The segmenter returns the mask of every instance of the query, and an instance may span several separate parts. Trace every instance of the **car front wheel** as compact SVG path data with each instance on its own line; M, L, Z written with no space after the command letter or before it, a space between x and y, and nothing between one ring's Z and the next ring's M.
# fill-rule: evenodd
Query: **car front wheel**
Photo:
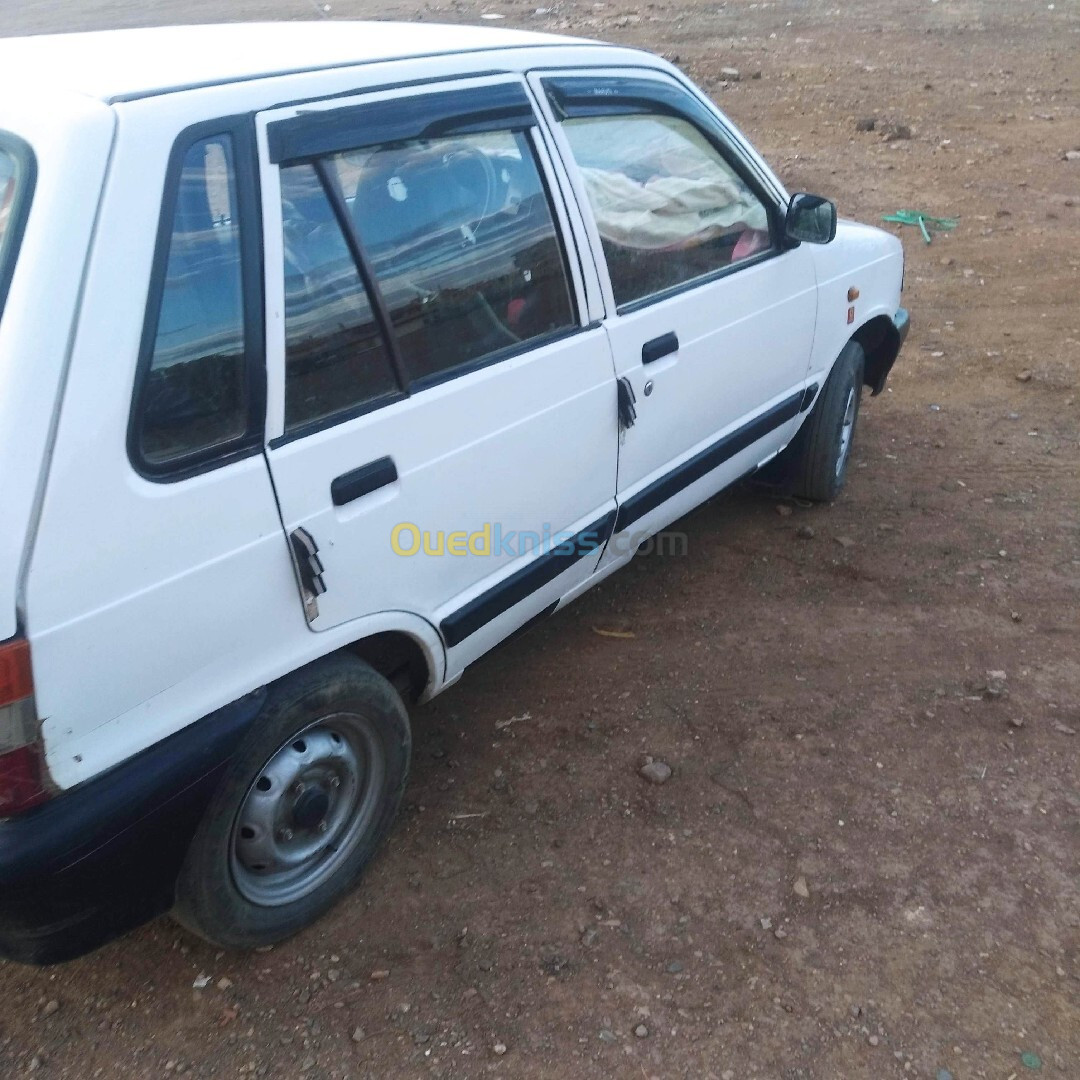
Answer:
M859 413L865 361L862 346L853 341L847 344L837 359L812 411L791 446L792 494L811 500L822 502L830 501L838 495L845 480Z
M391 827L407 781L411 744L408 716L401 699L387 680L357 658L339 654L309 665L275 685L227 771L193 839L178 880L174 916L185 926L218 946L250 948L283 940L318 918L352 887Z

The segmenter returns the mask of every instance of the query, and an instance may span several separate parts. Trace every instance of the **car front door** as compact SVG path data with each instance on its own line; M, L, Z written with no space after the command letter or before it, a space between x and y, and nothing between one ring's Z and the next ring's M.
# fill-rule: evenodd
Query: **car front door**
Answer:
M652 70L537 73L532 83L549 116L559 154L565 159L597 253L616 370L637 415L623 433L618 464L618 525L604 562L627 557L641 541L780 450L792 436L802 404L816 316L816 277L810 251L783 245L783 195L714 111L670 75Z
M269 377L267 454L311 627L317 631L378 610L409 610L437 625L447 646L449 678L516 627L551 606L592 574L614 521L617 442L614 371L606 333L586 313L581 269L542 141L531 99L520 77L497 76L275 110L259 118L266 231Z

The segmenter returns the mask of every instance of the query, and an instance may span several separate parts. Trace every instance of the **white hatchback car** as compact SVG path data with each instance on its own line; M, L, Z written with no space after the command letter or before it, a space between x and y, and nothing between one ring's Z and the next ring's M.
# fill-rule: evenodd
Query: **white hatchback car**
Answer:
M900 243L877 229L838 221L828 199L789 193L733 125L672 65L640 51L536 34L429 25L319 23L129 31L0 41L0 462L5 510L0 552L0 955L40 963L69 958L164 910L222 946L259 946L296 932L349 890L391 826L407 779L411 742L405 702L430 699L497 643L601 581L676 517L780 455L793 491L829 500L843 483L863 385L880 392L907 331Z

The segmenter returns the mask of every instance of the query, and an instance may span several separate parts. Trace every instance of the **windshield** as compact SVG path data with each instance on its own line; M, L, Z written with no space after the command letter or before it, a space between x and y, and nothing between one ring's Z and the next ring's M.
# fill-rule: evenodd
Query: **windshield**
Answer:
M14 266L32 184L32 158L27 148L10 137L0 133L0 314L2 314L7 292Z

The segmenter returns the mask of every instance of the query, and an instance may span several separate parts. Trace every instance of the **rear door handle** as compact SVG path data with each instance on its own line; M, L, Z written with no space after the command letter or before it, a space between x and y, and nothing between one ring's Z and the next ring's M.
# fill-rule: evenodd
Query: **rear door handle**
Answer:
M651 363L667 355L677 352L680 346L676 332L668 332L645 343L642 347L641 357L643 364Z
M399 478L393 458L386 456L350 471L335 478L331 483L331 498L334 506L341 506L392 483Z

